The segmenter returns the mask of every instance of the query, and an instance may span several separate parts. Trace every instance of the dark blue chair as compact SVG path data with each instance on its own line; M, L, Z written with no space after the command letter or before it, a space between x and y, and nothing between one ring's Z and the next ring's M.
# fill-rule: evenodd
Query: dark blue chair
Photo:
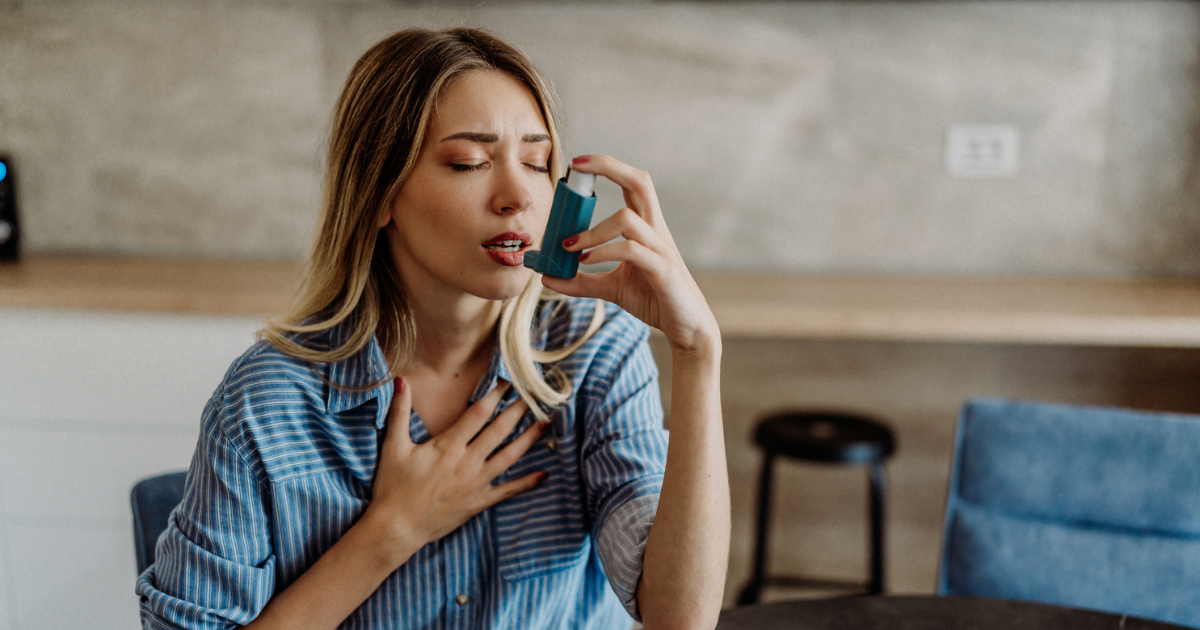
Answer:
M179 504L182 498L186 471L160 475L142 480L133 487L131 494L135 551L137 564L137 570L139 575L154 562L155 547L159 536L167 525L170 512Z
M1200 627L1200 416L995 400L972 400L965 405L959 417L947 505L938 593L1034 601L1098 610Z

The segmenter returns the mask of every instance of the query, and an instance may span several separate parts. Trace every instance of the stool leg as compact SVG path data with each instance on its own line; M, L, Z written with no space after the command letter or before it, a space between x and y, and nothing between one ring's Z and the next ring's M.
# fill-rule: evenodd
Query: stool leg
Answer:
M884 476L882 464L877 462L871 466L870 477L871 548L871 580L868 588L870 594L882 594L884 590Z
M737 605L748 605L758 602L765 582L766 565L766 550L768 546L768 541L773 474L773 454L766 453L763 463L760 478L753 571L751 579L740 595Z

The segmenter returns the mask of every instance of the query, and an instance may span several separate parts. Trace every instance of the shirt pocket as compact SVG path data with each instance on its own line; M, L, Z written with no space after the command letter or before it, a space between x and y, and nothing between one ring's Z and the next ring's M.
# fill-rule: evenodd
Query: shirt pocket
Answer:
M549 475L539 486L497 504L493 509L497 554L497 571L504 580L515 581L541 576L574 567L587 560L591 551L590 526L573 436L556 436L551 430L500 478L510 480L543 470Z

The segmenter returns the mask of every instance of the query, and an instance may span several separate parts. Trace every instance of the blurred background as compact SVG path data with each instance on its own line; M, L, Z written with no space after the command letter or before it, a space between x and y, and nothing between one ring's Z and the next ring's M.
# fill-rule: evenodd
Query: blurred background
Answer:
M400 27L470 25L488 28L520 46L551 79L561 97L567 154L608 153L651 173L682 254L695 270L988 277L1198 278L1200 270L1200 3L1168 1L690 2L396 2L340 0L148 1L0 1L0 147L19 167L24 252L28 254L89 254L298 261L304 256L318 209L323 155L333 103L352 63L368 46ZM0 629L136 626L126 493L135 478L188 465L202 405L228 365L251 341L258 319L0 310ZM735 524L727 603L746 578L758 457L748 438L755 415L783 405L838 406L876 413L890 421L900 441L890 472L889 590L933 592L954 414L966 396L989 395L1200 412L1200 355L1196 350L816 340L727 340L723 385ZM782 471L774 566L852 578L865 571L865 483L854 471L793 467ZM998 136L1004 168L986 172L954 169L955 131L977 132ZM131 404L111 392L135 384L152 402ZM618 208L619 191L600 188L601 214ZM34 358L66 357L33 370ZM118 357L141 367L130 373Z
M0 136L21 164L27 250L285 258L302 256L315 216L330 111L350 66L368 46L399 27L467 24L489 28L522 47L552 80L562 99L567 153L611 153L652 173L683 254L697 268L1111 275L1200 273L1196 126L1200 14L1190 2L794 2L600 3L460 2L449 6L336 0L215 2L10 2L0 2ZM980 181L950 178L942 167L946 129L963 124L1011 124L1021 132L1017 175Z

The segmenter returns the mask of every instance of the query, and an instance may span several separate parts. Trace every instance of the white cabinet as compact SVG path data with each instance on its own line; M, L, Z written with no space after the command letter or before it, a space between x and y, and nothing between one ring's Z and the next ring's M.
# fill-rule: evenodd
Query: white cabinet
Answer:
M136 480L162 472L186 468L195 445L202 408L232 361L254 342L254 333L262 324L257 318L0 308L0 630L127 629L139 627L129 493Z

